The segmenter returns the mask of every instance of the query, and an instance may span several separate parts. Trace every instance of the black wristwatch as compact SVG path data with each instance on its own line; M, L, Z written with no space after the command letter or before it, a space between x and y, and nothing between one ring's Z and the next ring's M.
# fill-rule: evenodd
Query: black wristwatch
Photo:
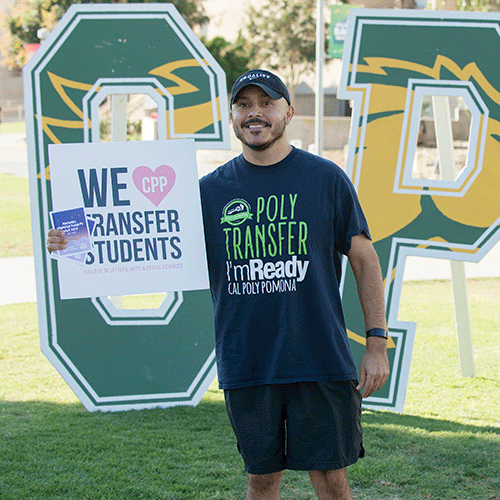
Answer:
M378 337L388 339L388 332L386 329L380 328L371 328L373 329L369 329L366 333L366 338L373 337Z

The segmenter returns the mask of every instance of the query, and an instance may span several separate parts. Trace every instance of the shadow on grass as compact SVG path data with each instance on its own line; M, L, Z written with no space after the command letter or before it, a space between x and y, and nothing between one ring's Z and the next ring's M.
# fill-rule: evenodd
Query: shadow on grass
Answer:
M0 418L2 423L0 465L0 498L4 500L65 498L70 499L195 499L237 499L239 493L243 491L245 479L235 442L225 411L224 402L204 400L197 408L185 407L112 413L89 413L79 404L59 404L41 401L21 402L1 401L0 406Z
M363 416L364 441L367 452L366 458L358 462L350 471L353 482L359 490L359 498L393 499L400 498L405 500L420 499L475 499L479 500L498 499L500 490L500 428L491 426L479 426L446 420L386 412L374 412L366 411Z
M376 411L364 410L362 421L364 425L383 426L398 426L431 432L438 432L471 433L488 434L492 433L500 436L500 427L488 426L478 426L451 421L438 418L426 418L419 416L382 411L378 412Z
M80 403L66 404L38 401L19 402L1 401L0 464L2 472L0 480L0 496L1 500L36 499L177 499L181 500L200 499L242 500L246 478L222 401L205 399L196 407L180 407L112 413L88 413ZM356 499L392 499L497 499L500 488L500 429L409 415L368 411L363 414L364 438L367 456L349 469ZM302 500L314 498L306 474L287 472L284 482L282 500Z

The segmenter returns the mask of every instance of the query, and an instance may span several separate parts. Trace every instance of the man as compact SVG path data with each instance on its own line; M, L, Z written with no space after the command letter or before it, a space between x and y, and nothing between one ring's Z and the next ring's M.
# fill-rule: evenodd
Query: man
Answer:
M235 134L243 146L243 154L201 179L200 183L215 326L219 383L224 392L228 412L247 471L247 499L277 500L283 469L307 470L318 499L352 500L346 468L364 454L360 424L361 398L370 396L386 382L389 372L387 355L382 278L378 258L370 241L368 228L352 184L340 168L328 161L292 147L286 138L286 129L295 114L286 87L276 75L259 69L247 72L236 81L231 94L231 119ZM359 382L349 346L341 305L339 290L342 254L347 255L356 279L367 331L366 352L361 364ZM65 248L62 232L50 230L47 245L49 251Z

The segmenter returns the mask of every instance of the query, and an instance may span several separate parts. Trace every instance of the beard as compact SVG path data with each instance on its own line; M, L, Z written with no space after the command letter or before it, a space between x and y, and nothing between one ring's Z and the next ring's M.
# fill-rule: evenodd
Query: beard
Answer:
M271 127L268 123L262 120L250 120L246 122L239 127L233 126L234 131L237 138L245 145L254 151L261 152L266 150L277 141L282 138L285 131L286 125L286 117L283 121L277 124L276 129L273 134L268 141L261 143L252 143L247 141L243 132L242 129L246 126L252 123L261 123L265 125Z

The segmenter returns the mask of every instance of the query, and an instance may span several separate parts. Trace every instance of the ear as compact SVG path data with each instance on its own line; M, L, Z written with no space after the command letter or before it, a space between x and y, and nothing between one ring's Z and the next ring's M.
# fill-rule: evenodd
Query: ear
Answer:
M292 119L295 114L295 110L293 106L290 105L287 112L286 123L286 125L289 125Z
M230 123L232 124L233 122L232 111L229 111L229 115Z

